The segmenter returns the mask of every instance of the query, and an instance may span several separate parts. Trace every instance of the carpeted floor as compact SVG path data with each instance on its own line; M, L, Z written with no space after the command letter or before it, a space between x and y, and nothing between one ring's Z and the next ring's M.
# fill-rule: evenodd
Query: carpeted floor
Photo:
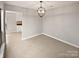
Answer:
M40 35L29 39L23 40L22 41L21 34L22 33L9 33L11 34L7 34L7 43L8 41L7 46L6 57L9 58L48 58L63 57L69 57L67 58L74 57L79 57L79 49L66 44L56 40L44 35Z

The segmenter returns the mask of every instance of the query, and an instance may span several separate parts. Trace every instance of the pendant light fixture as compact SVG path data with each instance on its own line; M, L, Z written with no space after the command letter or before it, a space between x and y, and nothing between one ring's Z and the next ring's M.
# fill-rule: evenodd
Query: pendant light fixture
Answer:
M42 2L44 1L40 1L40 6L37 11L39 16L42 17L45 15L45 10L46 12L45 8L42 7Z

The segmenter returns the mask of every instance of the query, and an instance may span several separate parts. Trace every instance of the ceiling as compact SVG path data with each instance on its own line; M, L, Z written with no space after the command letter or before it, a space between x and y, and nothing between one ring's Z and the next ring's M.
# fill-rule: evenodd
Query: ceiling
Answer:
M37 10L37 9L40 5L40 2L38 1L5 1L6 4L14 5L26 8L34 9ZM78 3L78 1L43 1L43 7L47 9L53 8L65 5L76 3Z

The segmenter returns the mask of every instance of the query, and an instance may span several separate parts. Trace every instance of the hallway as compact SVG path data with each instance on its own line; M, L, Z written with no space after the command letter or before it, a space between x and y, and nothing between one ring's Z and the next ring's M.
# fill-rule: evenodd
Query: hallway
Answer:
M40 35L29 39L23 40L21 40L21 35L22 37L21 33L9 33L11 34L7 34L7 39L8 41L7 46L6 57L11 58L9 57L14 58L26 58L24 57L33 58L40 58L38 57L43 58L50 57L48 58L57 57L79 57L79 49L66 44L51 38L44 35Z

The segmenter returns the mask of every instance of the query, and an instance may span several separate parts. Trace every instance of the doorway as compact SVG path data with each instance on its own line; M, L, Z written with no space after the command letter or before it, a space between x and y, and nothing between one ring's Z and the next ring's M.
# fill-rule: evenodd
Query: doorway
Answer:
M7 49L6 54L7 52L6 57L9 57L7 56L12 54L10 54L13 50L14 48L15 50L15 46L19 45L16 43L23 40L21 39L22 35L22 19L20 14L22 14L20 12L12 11L6 11L5 16L5 18L6 22L5 20L6 24L6 41Z

